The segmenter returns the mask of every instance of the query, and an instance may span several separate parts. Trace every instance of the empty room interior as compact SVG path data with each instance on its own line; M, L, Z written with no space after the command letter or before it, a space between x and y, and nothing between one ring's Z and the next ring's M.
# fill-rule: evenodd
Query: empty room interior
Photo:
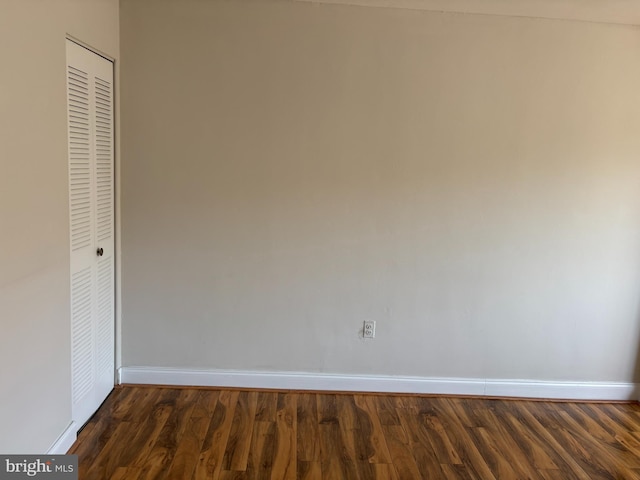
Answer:
M82 478L275 478L503 479L640 478L640 139L640 1L607 0L0 0L0 155L0 361L0 454L77 454Z

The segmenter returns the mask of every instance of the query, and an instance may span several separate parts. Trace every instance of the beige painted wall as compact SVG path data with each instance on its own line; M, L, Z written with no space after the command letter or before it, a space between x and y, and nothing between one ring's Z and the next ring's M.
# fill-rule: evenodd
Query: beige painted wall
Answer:
M68 209L68 185L65 64L65 37L68 33L117 59L119 50L118 0L0 0L0 56L2 64L0 79L0 323L2 330L0 337L0 453L44 453L68 426L71 418Z
M632 27L567 21L467 15L273 1L124 0L121 4L122 78L123 365L543 380L637 381L640 290L640 59L640 29ZM363 319L377 320L377 339L366 342L359 337Z

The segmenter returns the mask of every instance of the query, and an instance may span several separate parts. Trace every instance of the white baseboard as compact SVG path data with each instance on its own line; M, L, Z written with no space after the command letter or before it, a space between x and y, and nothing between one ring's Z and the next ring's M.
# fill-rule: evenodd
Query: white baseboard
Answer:
M75 441L77 437L77 427L76 422L71 422L65 430L53 444L46 453L51 455L62 454L66 454L71 447Z
M578 400L629 401L637 399L637 393L640 389L640 385L632 383L579 382L551 382L508 380L487 380L485 395L489 396L535 398Z
M640 385L631 383L576 382L547 382L543 381L455 378L442 378L329 374L284 372L238 371L182 369L144 367L120 367L118 374L121 383L170 385L305 390L432 394L540 398L576 400L637 400Z

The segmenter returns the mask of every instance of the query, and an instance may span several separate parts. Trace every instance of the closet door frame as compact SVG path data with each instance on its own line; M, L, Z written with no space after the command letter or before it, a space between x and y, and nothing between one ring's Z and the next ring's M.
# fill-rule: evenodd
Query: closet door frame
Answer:
M118 318L117 303L118 246L116 179L116 112L115 89L116 68L114 59L68 35L65 40L67 55L66 67L68 158L69 177L71 300L71 379L72 419L76 430L83 426L117 382L117 363L118 339L116 328ZM82 99L73 106L71 99L73 64L87 66L87 125L89 129L88 143L89 199L90 228L88 245L83 252L74 251L74 228L79 222L74 222L74 205L73 178L74 153L83 151L72 147L72 110L82 113ZM90 330L92 355L81 353L83 360L79 361L78 345L83 343L76 338L78 331L78 299L79 283L84 279L78 279L78 263L88 265L85 277L91 279L90 309L91 313ZM91 376L91 387L85 386L88 377L78 381L80 375ZM85 366L84 361L89 361L90 366ZM81 74L78 85L82 86ZM82 57L90 63L77 59Z

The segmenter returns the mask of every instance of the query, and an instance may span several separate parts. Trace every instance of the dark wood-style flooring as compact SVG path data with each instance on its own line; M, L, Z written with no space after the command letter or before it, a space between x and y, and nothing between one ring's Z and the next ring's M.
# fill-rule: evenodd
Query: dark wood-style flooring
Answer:
M69 453L79 454L80 479L279 479L394 479L399 480L426 479L533 479L556 480L581 479L640 479L640 404L583 403L362 394L343 394L123 386L116 388L82 432Z

